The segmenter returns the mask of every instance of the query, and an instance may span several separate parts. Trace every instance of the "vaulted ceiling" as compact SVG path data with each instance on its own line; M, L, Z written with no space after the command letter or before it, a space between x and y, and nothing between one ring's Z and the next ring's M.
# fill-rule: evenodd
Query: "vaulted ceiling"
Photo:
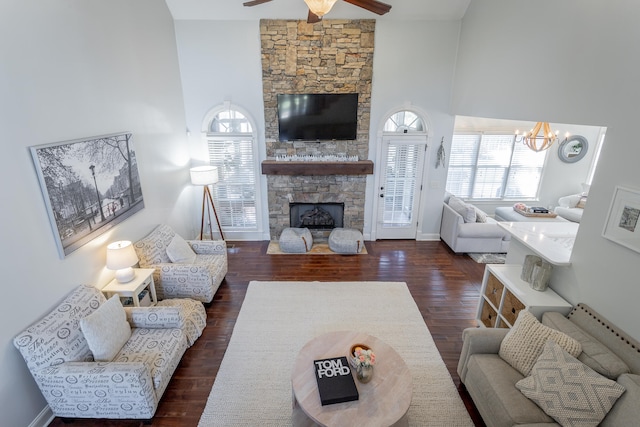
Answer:
M247 20L270 19L306 19L308 10L303 0L276 0L253 7L243 7L244 0L165 0L175 20ZM471 0L380 0L392 6L391 11L385 15L380 16L356 6L339 0L325 18L330 19L366 19L389 20L458 20L463 17Z

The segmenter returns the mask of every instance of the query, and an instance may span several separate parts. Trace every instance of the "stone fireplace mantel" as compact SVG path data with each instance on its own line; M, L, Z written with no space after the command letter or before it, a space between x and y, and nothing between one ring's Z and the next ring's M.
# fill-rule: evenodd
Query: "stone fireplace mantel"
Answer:
M355 161L351 162L347 161L325 162L306 162L266 160L262 162L262 174L269 175L362 175L373 174L373 162L369 160Z

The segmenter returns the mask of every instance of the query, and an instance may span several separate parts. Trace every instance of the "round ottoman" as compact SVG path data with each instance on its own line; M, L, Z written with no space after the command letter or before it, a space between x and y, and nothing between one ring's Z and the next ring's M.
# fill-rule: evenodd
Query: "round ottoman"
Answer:
M362 251L364 245L364 241L362 233L359 230L347 228L334 228L330 234L328 241L330 249L334 252L341 254L356 254Z
M282 232L279 241L279 245L282 252L289 253L305 253L310 250L313 244L313 238L308 228L285 228Z

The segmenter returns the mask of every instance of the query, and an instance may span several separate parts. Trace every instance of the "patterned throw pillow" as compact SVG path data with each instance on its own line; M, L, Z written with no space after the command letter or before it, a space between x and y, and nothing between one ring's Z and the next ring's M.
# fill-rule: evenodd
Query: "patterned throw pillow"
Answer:
M448 205L455 211L462 216L465 223L476 222L476 210L474 206L466 203L460 199L452 195L449 200Z
M516 387L527 397L535 402L546 413L563 426L595 427L601 422L621 395L625 392L625 388L621 385L600 375L566 352L552 340L548 340L544 347L543 351L531 371L532 375L517 382Z
M541 324L533 314L526 310L521 310L513 327L507 334L500 345L499 354L500 357L525 376L529 375L533 366L543 350L544 346L548 339L552 339L572 356L577 357L582 351L581 344L576 340L564 333Z
M102 361L107 362L111 361L122 348L131 336L131 328L126 319L126 313L121 303L118 295L116 294L100 306L96 311L80 320L80 326L88 345L92 352L95 361Z

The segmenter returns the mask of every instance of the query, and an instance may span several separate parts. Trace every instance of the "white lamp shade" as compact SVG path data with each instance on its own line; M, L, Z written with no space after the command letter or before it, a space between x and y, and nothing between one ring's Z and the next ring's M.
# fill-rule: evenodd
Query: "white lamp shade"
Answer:
M214 166L198 166L190 169L191 183L194 185L205 185L214 184L218 182L218 168Z
M307 5L312 12L319 17L321 17L330 11L330 10L337 0L304 0Z
M107 258L106 267L112 270L116 270L116 279L121 283L125 283L133 279L135 273L131 267L136 264L139 260L131 242L132 241L119 241L111 243L107 247Z

